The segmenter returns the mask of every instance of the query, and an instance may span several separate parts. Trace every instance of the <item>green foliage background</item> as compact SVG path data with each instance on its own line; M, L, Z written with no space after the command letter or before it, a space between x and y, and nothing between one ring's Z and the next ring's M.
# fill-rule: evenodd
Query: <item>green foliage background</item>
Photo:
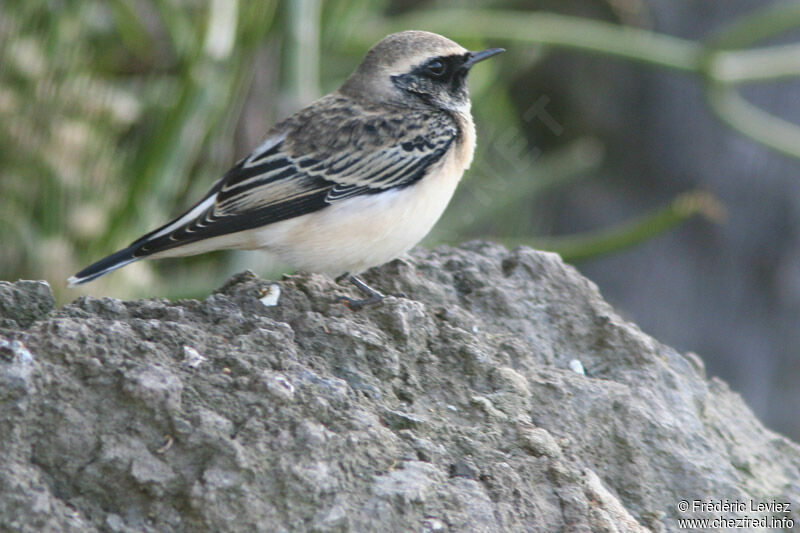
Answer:
M512 105L509 93L513 70L532 66L553 47L567 47L582 53L607 54L704 78L711 108L728 124L773 149L796 157L800 148L798 129L749 105L735 92L740 83L798 75L797 45L738 50L768 36L798 25L800 13L797 2L769 8L737 22L703 45L628 26L624 12L619 12L619 23L607 23L537 11L505 11L498 3L460 2L460 10L444 9L449 3L402 3L344 0L279 2L220 0L6 0L0 6L0 166L3 175L0 199L0 279L48 279L60 299L74 297L63 281L80 268L121 247L193 203L224 170L255 146L272 123L338 86L373 43L391 31L413 28L440 32L472 49L505 45L510 52L475 69L470 80L480 144L473 167L427 244L485 237L511 244L524 243L560 251L570 260L581 260L639 243L699 213L719 220L723 210L711 196L701 192L687 194L658 210L615 228L600 228L591 234L543 238L546 229L525 208L543 191L575 179L590 179L602 161L605 146L599 138L580 138L553 152L543 153L524 139L525 121L537 119ZM81 290L118 297L157 295L176 297L205 295L233 272L247 267L271 276L285 268L265 261L262 253L213 253L188 259L136 263Z

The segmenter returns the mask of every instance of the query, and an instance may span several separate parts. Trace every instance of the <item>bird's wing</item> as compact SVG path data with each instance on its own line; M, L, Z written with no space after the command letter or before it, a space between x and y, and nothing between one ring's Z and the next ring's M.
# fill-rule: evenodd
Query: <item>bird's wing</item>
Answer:
M182 216L144 236L132 245L135 257L142 257L202 240L251 229L313 212L347 198L406 187L420 180L451 146L457 134L457 127L447 116L426 114L400 120L385 113L355 114L329 116L317 111L313 121L298 120L270 138L248 157L240 161L218 181L205 197Z

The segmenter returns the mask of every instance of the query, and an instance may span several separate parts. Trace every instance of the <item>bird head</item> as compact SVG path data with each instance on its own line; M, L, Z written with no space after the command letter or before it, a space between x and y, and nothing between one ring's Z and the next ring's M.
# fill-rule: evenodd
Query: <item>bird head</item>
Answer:
M405 31L387 36L371 48L357 69L339 91L351 97L414 107L424 105L457 112L469 111L469 98L466 82L467 73L474 64L504 51L500 47L477 52L470 52L455 42L437 34L421 31Z

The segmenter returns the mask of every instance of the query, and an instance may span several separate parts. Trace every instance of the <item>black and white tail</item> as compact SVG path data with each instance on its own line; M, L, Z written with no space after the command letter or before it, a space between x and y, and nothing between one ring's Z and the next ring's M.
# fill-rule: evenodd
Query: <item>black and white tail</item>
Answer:
M70 287L72 287L92 281L106 274L123 267L139 259L133 255L137 249L134 245L114 253L99 261L85 268L67 280Z
M174 255L187 255L180 253L179 249L187 244L203 239L204 235L200 232L193 231L189 237L175 238L175 234L189 228L213 206L219 186L219 180L210 193L181 216L141 237L126 248L118 251L90 265L68 279L68 285L72 287L89 282L138 260L166 252L170 250L175 251Z

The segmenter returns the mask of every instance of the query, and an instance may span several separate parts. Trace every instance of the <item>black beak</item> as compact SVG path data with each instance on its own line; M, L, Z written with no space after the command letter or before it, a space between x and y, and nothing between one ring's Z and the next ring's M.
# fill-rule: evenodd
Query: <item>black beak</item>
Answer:
M468 52L466 61L462 64L461 68L465 70L469 70L473 65L479 62L501 53L506 50L502 48L492 48L483 51L477 52Z

